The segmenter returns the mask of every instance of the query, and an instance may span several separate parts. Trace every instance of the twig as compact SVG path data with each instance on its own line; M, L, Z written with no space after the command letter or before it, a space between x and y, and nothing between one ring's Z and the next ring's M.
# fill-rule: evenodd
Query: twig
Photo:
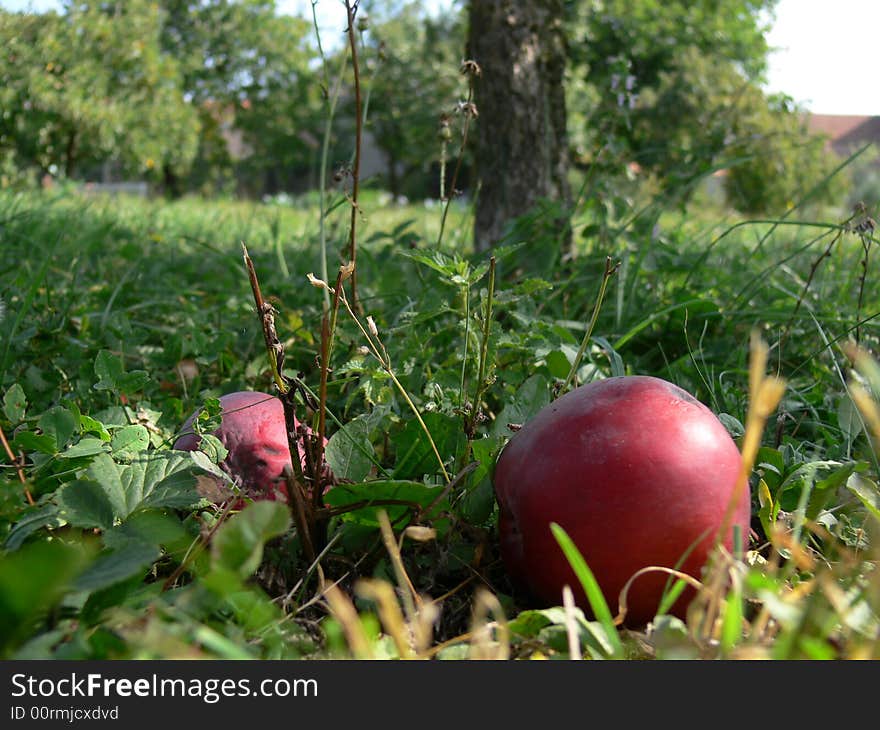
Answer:
M5 451L9 458L11 463L16 469L19 479L23 486L25 495L29 505L34 506L35 502L28 488L21 463L16 458L8 442L2 428L0 428L0 439Z
M257 314L260 320L261 330L263 334L272 373L273 380L281 393L286 393L289 387L281 374L283 366L284 354L283 347L277 337L274 324L273 307L264 300L254 266L246 246L242 241L243 256L254 298ZM293 424L288 424L290 429Z

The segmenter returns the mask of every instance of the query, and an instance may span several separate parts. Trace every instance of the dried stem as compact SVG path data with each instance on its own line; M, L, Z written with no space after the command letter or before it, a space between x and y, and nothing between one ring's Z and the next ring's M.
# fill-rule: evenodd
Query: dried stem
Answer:
M264 300L254 266L247 249L246 245L242 243L243 256L254 298L256 310L260 321L272 373L273 380L281 393L286 393L289 387L281 374L284 356L283 347L277 337L274 324L274 308ZM292 424L289 424L289 430L292 430Z
M348 22L348 35L353 67L356 129L355 144L355 153L352 176L351 213L349 243L349 260L352 267L351 278L351 294L352 304L356 311L360 311L357 290L356 252L356 229L358 210L358 200L361 154L361 148L363 129L362 107L359 66L354 23L358 5L357 0L353 3L349 0L345 0Z
M456 163L443 210L437 244L438 249L442 242L447 218L452 199L457 193L456 186L461 168L468 139L468 135L471 119L479 116L476 107L473 102L474 94L474 79L481 75L481 68L473 61L466 61L462 64L461 72L468 75L469 84L467 101L461 107L464 118L461 141Z

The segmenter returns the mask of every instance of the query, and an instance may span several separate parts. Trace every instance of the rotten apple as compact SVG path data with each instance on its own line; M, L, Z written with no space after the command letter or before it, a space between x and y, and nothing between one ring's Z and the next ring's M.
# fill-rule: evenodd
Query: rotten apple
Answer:
M221 426L213 433L223 444L229 453L221 466L240 487L243 494L251 498L287 501L287 490L283 475L285 467L291 463L283 406L277 397L261 392L241 391L224 395L219 398L222 408ZM176 441L173 448L180 450L197 450L201 438L191 429L195 413L187 419L182 428L182 434ZM305 469L305 458L300 452L300 460ZM300 426L295 419L295 428Z

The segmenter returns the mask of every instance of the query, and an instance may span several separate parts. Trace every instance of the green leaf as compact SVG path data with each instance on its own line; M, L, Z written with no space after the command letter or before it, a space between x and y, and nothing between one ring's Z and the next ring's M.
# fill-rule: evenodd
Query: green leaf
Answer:
M523 611L510 622L508 626L512 637L517 640L543 643L556 652L568 652L567 619L565 608L559 607L552 607L545 609ZM586 620L582 610L576 607L574 610L575 624L578 630L580 644L586 648L590 655L597 659L606 658L614 654L614 647L606 635L606 631L599 623Z
M145 427L140 425L130 425L122 428L115 432L112 437L111 446L113 453L117 456L129 456L144 451L148 448L150 441L149 433Z
M102 453L106 453L109 448L108 444L103 440L99 438L89 437L85 437L75 444L69 447L58 455L62 458L67 458L71 459L92 456Z
M520 387L512 401L506 404L495 420L490 431L492 436L499 436L508 437L512 434L507 424L524 424L550 403L550 383L544 376L537 374L528 378Z
M141 542L136 540L131 540L118 549L103 552L74 583L74 589L89 592L103 589L139 574L143 575L161 554L160 548L154 544Z
M212 555L214 564L220 568L232 571L244 580L256 571L262 560L264 546L266 542L285 533L290 525L290 513L286 505L272 501L265 500L252 503L239 513L232 516L218 531L212 543Z
M17 424L24 420L26 414L27 404L27 398L21 386L16 382L6 391L3 401L3 409L6 416L12 424Z
M228 450L217 437L209 433L205 433L200 437L198 449L195 453L204 454L212 464L218 464L228 457Z
M118 382L121 378L124 372L123 366L120 358L109 351L105 350L101 350L96 357L94 364L94 371L99 380L93 387L97 390L118 390Z
M20 639L30 635L43 612L52 607L69 587L72 580L87 560L87 555L81 550L56 540L49 542L37 542L5 556L0 561L0 654L6 655L6 650Z
M94 433L100 440L108 442L111 440L111 435L103 423L96 419L86 415L79 415L81 433Z
M492 477L496 460L504 440L500 437L490 437L473 441L471 445L472 449L472 458L479 464L468 480L469 487L462 499L460 511L463 518L470 524L479 524L488 520L494 510L495 502L495 494L492 482Z
M330 467L337 478L351 480L357 482L363 481L370 473L373 463L376 459L374 450L369 438L370 425L365 418L357 418L345 425L330 438L325 449L325 456Z
M31 431L24 431L16 434L12 444L16 450L20 450L26 452L36 452L49 455L53 455L57 453L58 449L54 435L41 434L37 434Z
M80 479L62 486L56 493L55 497L59 510L59 515L74 527L108 529L113 526L117 513L107 493L102 485L95 481L86 479Z
M388 480L336 485L324 495L325 504L330 507L349 507L366 503L353 511L344 513L343 519L371 527L378 527L378 509L386 510L390 520L394 522L412 509L424 509L431 505L444 490L440 486L429 486L419 482L400 480ZM445 497L439 501L436 508L429 513L422 516L429 520L443 510L448 509L448 501ZM406 504L372 504L387 501L401 502Z
M613 653L617 656L623 656L623 648L613 618L601 589L592 572L577 547L562 527L554 522L549 526L574 572L580 582L594 615L604 629L608 639L613 648Z
M189 452L166 451L142 453L129 464L118 464L107 454L99 454L86 471L86 476L102 486L118 520L122 520L137 509L170 507L183 509L198 504L201 500L196 487L197 483L194 463Z
M875 518L880 520L880 492L876 483L858 473L853 473L848 478L846 484L847 489L854 494Z
M48 527L59 527L66 523L60 515L57 505L53 504L48 504L28 512L15 523L4 544L5 549L12 551L18 550L28 537L41 529Z
M568 374L571 367L571 363L565 353L560 350L553 350L547 354L545 358L549 372L552 376L563 380Z
M124 522L105 532L102 539L107 548L118 549L132 541L162 546L170 553L186 550L196 536L190 534L175 515L153 510L142 510L134 513Z
M39 418L38 425L44 434L54 439L57 451L63 448L78 429L78 421L69 410L61 406L55 406L47 411Z
M100 381L93 386L96 390L107 390L120 393L131 393L139 391L149 380L149 375L144 371L137 370L125 373L121 358L109 351L101 350L96 357L93 370Z
M404 480L421 477L426 474L436 474L439 470L439 463L429 440L417 419L410 419L404 428L394 439L396 458L394 473L396 479ZM465 447L466 440L460 419L434 412L424 414L422 418L440 455L444 457L455 456Z

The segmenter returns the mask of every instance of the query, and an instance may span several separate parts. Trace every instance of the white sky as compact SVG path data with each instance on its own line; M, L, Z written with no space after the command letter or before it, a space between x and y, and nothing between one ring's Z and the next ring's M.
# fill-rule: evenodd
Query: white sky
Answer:
M776 51L769 57L768 90L785 92L813 112L831 114L880 114L880 0L778 0L776 19L767 40ZM345 12L342 0L318 0L317 9L322 38L326 45L332 46L334 39L340 39L345 26ZM58 0L0 0L0 6L9 9L33 9L38 11L58 7ZM278 0L278 9L311 17L311 0ZM426 0L426 5L434 9L450 4L450 0ZM362 0L362 6L367 12L376 0Z

